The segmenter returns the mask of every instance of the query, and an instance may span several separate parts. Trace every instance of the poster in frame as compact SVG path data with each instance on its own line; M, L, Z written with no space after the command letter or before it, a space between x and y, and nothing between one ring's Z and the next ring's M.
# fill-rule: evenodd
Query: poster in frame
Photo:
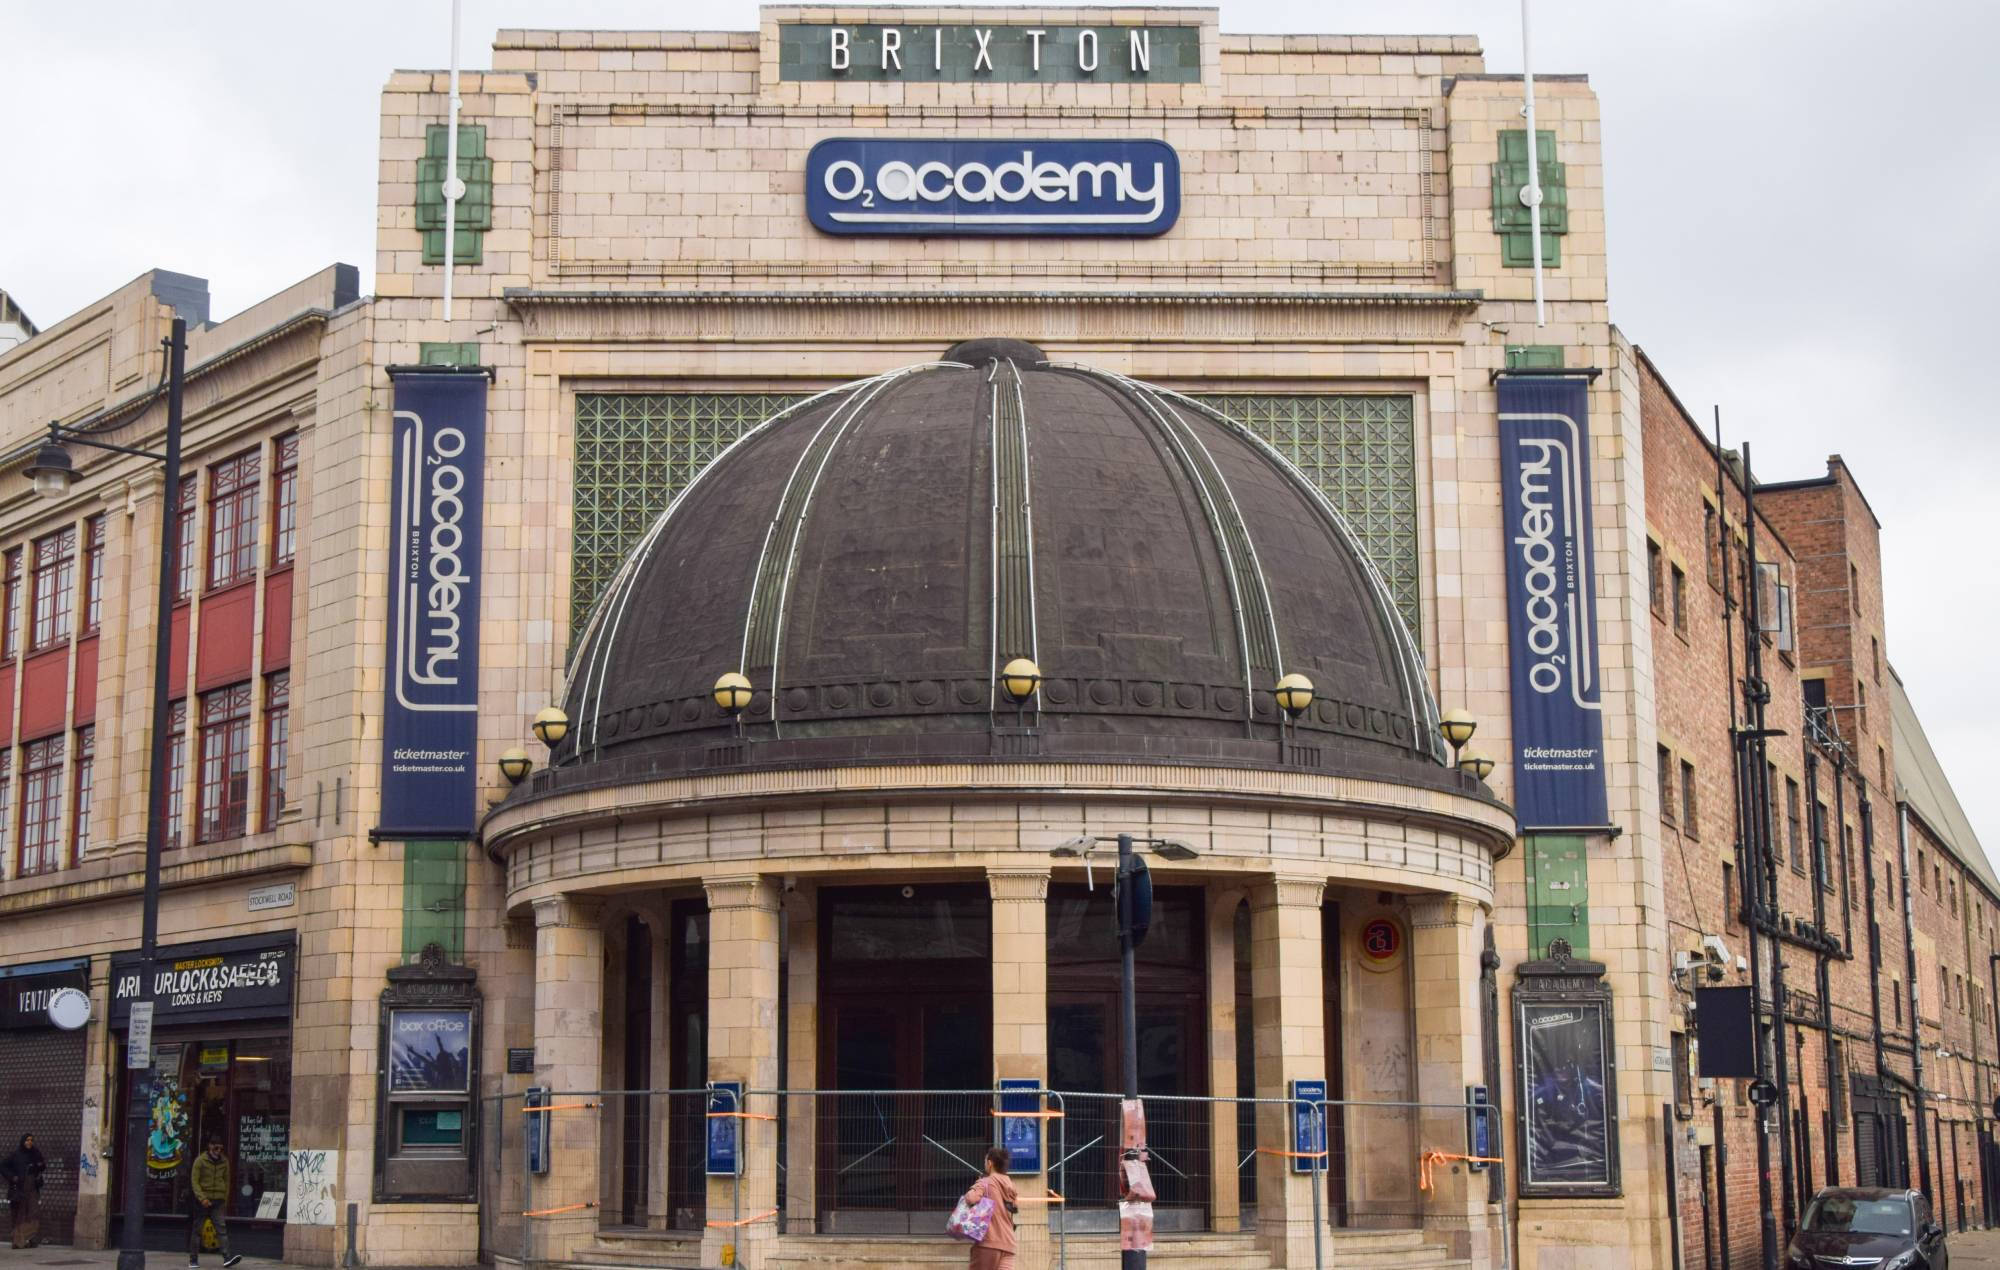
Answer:
M1616 1071L1611 996L1601 963L1571 959L1566 941L1557 940L1551 948L1551 958L1523 963L1514 996L1515 1065L1520 1112L1516 1121L1521 1196L1617 1197L1622 1195L1618 1142Z

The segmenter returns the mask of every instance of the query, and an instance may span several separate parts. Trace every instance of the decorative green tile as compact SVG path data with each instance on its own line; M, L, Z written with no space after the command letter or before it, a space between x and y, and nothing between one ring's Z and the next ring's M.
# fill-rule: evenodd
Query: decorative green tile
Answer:
M1507 267L1533 267L1533 236L1531 211L1520 199L1520 190L1528 184L1529 160L1526 129L1502 130L1498 135L1499 157L1493 168L1492 202L1494 226L1503 243L1503 264ZM1542 215L1543 266L1560 267L1560 240L1567 232L1566 168L1558 159L1554 132L1539 129L1540 184L1543 192Z
M481 365L479 345L475 342L421 342L419 364L426 366L477 366Z
M460 125L459 134L458 172L466 187L464 196L457 202L454 254L459 264L477 265L483 262L483 233L492 228L492 160L486 156L486 133L483 125ZM444 256L444 208L443 179L448 158L448 137L445 125L431 125L427 127L425 156L419 160L417 183L417 226L424 234L424 264L441 266Z
M1505 350L1505 368L1509 370L1560 369L1564 366L1564 351L1560 345L1508 345Z
M426 945L436 943L444 949L448 961L461 964L464 958L466 865L467 843L455 840L414 840L404 843L404 890L403 955L405 962L415 962Z

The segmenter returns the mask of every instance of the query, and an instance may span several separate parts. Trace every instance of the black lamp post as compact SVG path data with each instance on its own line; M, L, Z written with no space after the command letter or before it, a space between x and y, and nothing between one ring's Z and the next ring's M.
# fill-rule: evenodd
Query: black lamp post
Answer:
M167 414L164 454L111 444L73 428L51 422L49 437L25 472L39 493L52 499L66 496L75 473L66 442L142 458L164 464L148 792L148 807L138 989L131 1002L131 1010L151 1009L153 968L157 947L161 857L166 834L165 799L170 716L171 611L174 601L179 553L179 500L186 341L186 321L176 316L164 344L168 352ZM117 1270L144 1270L144 1197L147 1117L142 1083L151 1066L150 1050L142 1067L127 1061L127 1116L122 1149L123 1209L118 1245Z

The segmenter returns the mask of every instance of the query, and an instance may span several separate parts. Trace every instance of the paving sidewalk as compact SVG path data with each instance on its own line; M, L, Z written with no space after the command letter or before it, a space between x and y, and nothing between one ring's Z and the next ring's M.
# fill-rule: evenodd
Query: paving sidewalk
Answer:
M1948 1234L1947 1241L1950 1270L2000 1270L2000 1229Z
M0 1243L0 1270L41 1270L44 1266L56 1270L114 1270L118 1257L117 1249L93 1250L46 1245L26 1250L14 1250ZM186 1270L186 1254L154 1251L146 1253L146 1270ZM246 1256L234 1270L279 1270L286 1265L279 1261ZM222 1259L219 1254L206 1254L201 1261L202 1270L220 1270Z

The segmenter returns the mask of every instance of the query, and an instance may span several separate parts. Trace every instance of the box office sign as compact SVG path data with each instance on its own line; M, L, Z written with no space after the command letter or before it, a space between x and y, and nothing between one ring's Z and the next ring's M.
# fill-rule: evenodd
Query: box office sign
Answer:
M779 75L783 81L842 81L1050 83L1187 83L1200 81L1201 29L1193 25L1099 26L964 24L790 23L779 26Z
M817 143L808 154L805 186L808 217L816 229L835 234L1059 236L1150 236L1165 233L1176 222L1180 205L1180 160L1172 146L1157 140L968 139L938 138L830 138Z
M1505 538L1516 810L1521 831L1602 830L1609 823L1596 632L1595 579L1591 532L1587 379L1582 377L1504 376L1498 381L1501 479Z
M0 968L0 1031L53 1030L58 1026L50 1017L50 1006L57 994L67 989L89 992L88 960L79 960Z
M476 814L476 739L484 451L487 381L484 371L394 371L388 650L383 719L383 779L378 836L472 833Z
M398 1009L390 1011L389 1064L390 1092L468 1093L471 1068L472 1011L468 1009Z
M116 954L112 961L112 1027L125 1029L134 1001L152 1001L159 1026L290 1017L295 975L295 953L289 936L282 942L233 940L163 948L155 958L150 985L145 982L136 952Z

